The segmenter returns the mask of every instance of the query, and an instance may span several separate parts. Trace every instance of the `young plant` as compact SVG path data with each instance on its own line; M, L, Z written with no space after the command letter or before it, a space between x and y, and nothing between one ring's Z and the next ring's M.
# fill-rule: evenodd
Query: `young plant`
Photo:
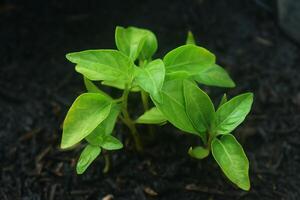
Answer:
M88 92L81 95L75 100L67 114L64 124L61 144L61 148L69 148L84 140L88 143L81 154L77 166L77 174L83 173L92 162L96 159L103 149L107 151L120 149L124 146L113 134L113 129L118 118L128 127L133 138L137 151L142 151L142 145L139 133L137 131L136 124L163 124L168 121L176 127L185 132L197 135L202 142L203 146L191 147L188 152L190 156L200 159L207 157L211 153L226 176L241 189L249 190L250 184L248 175L249 163L241 146L231 133L244 119L250 110L252 102L252 94L248 93L235 97L228 101L225 95L216 111L213 104L207 94L198 87L197 83L213 86L226 87L234 87L235 85L225 70L217 64L215 56L207 50L196 45L193 36L189 33L186 45L181 46L171 51L162 59L151 60L157 49L157 40L154 34L148 30L132 27L125 28L117 27L115 33L115 39L118 50L90 50L67 54L66 58L76 65L75 70L83 75L86 88ZM128 110L128 97L131 92L140 92L145 113L136 119L132 119ZM123 90L122 96L114 99L104 92L92 81L100 81L102 85L110 86ZM109 160L106 152L105 157L106 164L105 171L109 168ZM149 96L155 106L150 108Z

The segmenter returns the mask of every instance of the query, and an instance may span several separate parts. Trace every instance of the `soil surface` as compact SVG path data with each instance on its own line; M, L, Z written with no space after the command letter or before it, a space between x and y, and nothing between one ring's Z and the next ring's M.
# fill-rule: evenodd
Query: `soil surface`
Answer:
M300 48L277 27L276 7L262 0L235 1L225 0L194 0L172 1L152 0L136 1L132 0L120 1L61 1L57 0L41 1L30 0L26 1L5 0L0 2L0 196L0 200L76 199L109 199L108 194L119 200L132 200L161 199L165 200L184 199L190 200L203 199L225 200L240 199L273 199L296 200L300 198L300 135L299 131L300 113ZM188 30L192 30L200 44L216 54L219 63L227 69L237 84L236 88L228 91L229 96L248 91L255 92L255 102L251 113L235 133L245 149L250 161L250 174L252 187L250 192L244 192L236 188L227 181L211 158L200 161L191 159L186 153L190 145L197 143L196 138L182 133L171 126L156 127L157 137L156 143L149 143L145 148L145 155L139 156L129 147L112 153L113 166L109 174L102 174L104 160L100 158L81 176L76 175L74 166L80 153L80 147L70 151L61 151L59 147L61 132L61 124L68 109L78 94L84 91L81 75L75 73L73 64L67 62L64 56L67 52L97 48L114 48L114 29L116 25L146 27L157 34L159 45L158 57L179 45L183 44ZM218 88L209 88L210 95L217 101L226 90ZM116 135L123 138L127 137L128 130L118 124ZM140 132L144 134L145 130L141 125Z

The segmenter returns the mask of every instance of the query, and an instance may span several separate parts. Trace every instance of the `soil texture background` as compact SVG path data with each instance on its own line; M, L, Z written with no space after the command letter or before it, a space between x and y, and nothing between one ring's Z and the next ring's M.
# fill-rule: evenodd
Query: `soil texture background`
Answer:
M190 200L206 199L223 200L241 199L245 200L264 199L296 200L300 198L300 111L300 47L281 31L277 24L276 7L262 0L184 0L180 1L154 0L136 1L132 0L114 1L70 1L5 0L0 3L0 199L7 200L47 200L62 199L67 200L96 199L100 200L110 194L117 200L143 200L152 199L173 200L177 199ZM160 48L155 57L161 57L170 50L184 43L187 31L192 30L198 43L216 54L218 63L226 68L238 86L233 89L205 88L217 103L222 93L227 92L230 97L243 92L252 91L255 96L253 108L246 120L234 133L243 145L250 162L251 191L247 192L237 189L227 181L214 161L210 158L201 161L191 159L187 153L189 146L197 143L194 137L180 132L170 125L155 128L157 135L156 141L146 145L144 156L139 156L129 147L112 153L113 166L109 174L102 174L104 161L100 157L87 171L84 175L78 176L75 172L75 165L82 147L69 151L60 151L61 124L68 109L76 97L84 91L82 77L74 71L74 66L65 59L65 53L88 49L115 48L114 39L114 30L116 25L141 27L151 29L157 36ZM116 134L125 141L129 130L118 124ZM146 131L143 126L139 126L141 134ZM133 102L138 101L138 97L132 96Z

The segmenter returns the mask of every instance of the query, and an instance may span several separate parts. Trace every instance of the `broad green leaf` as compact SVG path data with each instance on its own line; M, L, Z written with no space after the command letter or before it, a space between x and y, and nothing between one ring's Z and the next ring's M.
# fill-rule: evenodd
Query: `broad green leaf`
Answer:
M110 150L115 150L123 148L123 144L116 138L111 135L106 135L104 138L103 142L101 146L103 149Z
M166 68L166 73L168 77L169 80L174 79L181 78L185 78L196 75L200 73L210 67L215 63L215 57L212 53L205 49L201 47L195 45L187 44L189 45L184 45L177 48L171 51L165 56L163 60Z
M88 145L84 148L84 149L80 156L79 160L78 160L76 168L77 174L81 174L84 173L84 172L97 157L101 152L101 148L96 146Z
M74 53L70 53L66 55L67 59L71 61L72 63L76 63L76 71L82 74L90 80L95 81L99 81L101 80L114 82L113 81L123 82L125 84L130 84L133 78L134 69L134 65L132 61L126 56L122 53L116 50L87 50L83 51Z
M61 148L67 148L72 146L79 142L93 131L102 121L106 119L111 109L111 101L102 95L97 93L86 93L79 96L74 102L68 112L64 122L63 128L63 132L61 144Z
M193 79L200 83L211 86L226 87L230 87L228 88L235 87L235 84L228 74L225 69L216 64L214 64L210 67L208 67L204 70L198 73L197 75L193 76Z
M159 59L157 59L147 64L145 67L141 68L136 68L137 70L137 74L135 78L135 83L139 86L145 91L149 93L156 101L160 102L162 101L162 97L161 96L160 91L163 85L165 74L165 69L163 61Z
M227 96L225 92L224 95L223 95L218 107L219 108L225 103L227 102Z
M112 98L107 94L98 88L93 82L89 80L85 77L84 78L84 83L86 88L89 93L97 93L102 94L102 95L107 97L108 99L112 100Z
M103 148L103 149L110 150L115 150L123 148L123 144L116 138L109 134L107 136L104 132L100 132L96 135L93 135L93 137L88 136L87 139L89 143L95 146L99 146Z
M117 26L115 32L115 39L117 48L128 56L133 60L135 60L138 58L145 60L146 59L151 59L152 55L156 52L157 48L157 41L155 36L151 31L144 29L133 27L124 28L124 27Z
M193 33L190 31L188 31L186 42L186 44L191 44L196 45L196 43Z
M239 124L243 122L245 118L250 111L253 101L253 94L251 93L246 93L241 95L240 95L233 98L227 102L222 105L216 112L216 116L215 131L219 134L225 134L229 133L235 129Z
M213 156L224 173L230 180L240 188L248 191L250 188L250 182L248 173L249 169L249 162L246 156L242 147L238 142L233 135L229 134L227 135L223 135L219 140L217 137L213 139L211 146Z
M172 81L165 82L162 89L161 94L163 99L162 103L157 102L156 100L152 98L153 101L156 107L161 111L168 121L176 127L186 132L191 133L197 134L197 132L193 126L189 118L186 113L185 107L185 103L183 89L183 81L181 80L170 80Z
M183 83L183 88L185 100L185 105L187 114L189 117L196 130L200 133L202 133L208 130L210 130L210 125L213 121L215 116L215 111L214 106L210 99L208 95L197 86L194 82L186 80L184 80Z
M209 154L209 150L201 146L198 146L194 148L192 147L190 147L188 152L191 157L198 159L202 159L206 158Z
M101 145L103 141L103 137L111 134L113 130L118 116L120 112L120 105L114 104L113 104L109 114L105 120L101 123L93 130L91 134L90 134L85 138L90 144L95 145Z
M108 86L114 87L121 90L124 90L125 88L126 83L122 80L116 80L112 81L102 81L101 84ZM130 90L132 92L139 92L141 91L139 87L134 85L133 84Z
M136 123L141 124L161 124L167 121L166 117L164 116L158 108L154 107L147 111L136 120Z
M151 60L152 57L157 50L158 46L157 41L157 39L154 33L148 30L143 29L147 32L145 41L142 49L139 56L139 59L144 60Z

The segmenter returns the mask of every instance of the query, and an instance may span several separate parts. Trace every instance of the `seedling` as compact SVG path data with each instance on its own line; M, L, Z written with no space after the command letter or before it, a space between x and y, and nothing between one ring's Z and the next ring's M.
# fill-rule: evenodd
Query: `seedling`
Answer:
M242 189L250 190L250 183L248 174L249 162L241 146L231 133L245 118L250 111L253 98L252 93L246 93L228 100L225 94L216 110L209 96L199 88L197 83L213 86L226 87L235 87L234 83L228 74L221 66L217 65L215 56L206 49L196 45L191 32L188 36L187 44L174 49L165 55L163 59L151 60L157 49L157 40L154 34L148 30L132 27L127 28L117 27L115 33L115 38L117 50L90 50L67 54L66 58L76 65L75 70L84 76L84 82L88 92L79 96L72 105L64 122L61 148L69 148L84 140L88 143L80 156L77 166L77 174L83 173L102 151L116 150L123 147L123 143L113 136L113 129L118 118L129 128L137 150L142 151L142 144L139 133L137 131L136 124L162 124L169 122L184 132L196 135L199 139L200 146L190 147L188 153L192 158L203 159L211 153L224 173L232 182ZM133 120L128 111L128 97L131 92L140 92L143 105L145 110L144 114ZM124 92L120 97L115 99L104 92L92 81L97 81L104 85L120 89ZM105 154L106 165L105 170L107 170L109 164L107 154Z

